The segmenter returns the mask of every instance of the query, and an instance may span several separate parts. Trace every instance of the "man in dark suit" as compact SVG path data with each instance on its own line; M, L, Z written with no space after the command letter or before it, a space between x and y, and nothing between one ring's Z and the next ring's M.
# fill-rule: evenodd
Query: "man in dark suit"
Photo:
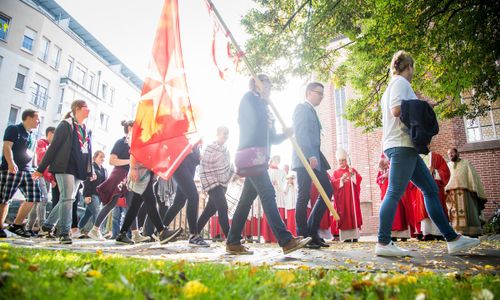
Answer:
M328 197L331 199L333 190L327 171L330 167L327 161L320 150L321 141L320 137L321 125L315 109L321 102L323 98L324 87L321 83L313 82L308 84L306 91L306 100L296 106L293 116L293 128L298 143L310 165L324 189ZM312 241L308 244L307 248L317 249L321 247L328 247L318 235L318 231L321 220L327 208L322 198L317 200L312 211L310 216L307 220L307 205L310 199L311 179L304 166L298 157L295 151L292 152L292 169L297 172L298 192L296 207L296 218L297 232L298 236L311 237Z

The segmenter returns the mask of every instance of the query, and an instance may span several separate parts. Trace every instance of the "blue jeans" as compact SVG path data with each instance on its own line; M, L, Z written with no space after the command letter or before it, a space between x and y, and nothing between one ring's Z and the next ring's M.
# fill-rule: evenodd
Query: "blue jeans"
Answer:
M115 206L113 210L112 219L112 238L114 238L115 239L118 235L128 209L128 208L125 207Z
M239 245L242 238L241 234L244 227L253 202L258 195L260 197L263 209L273 233L277 239L280 246L282 247L294 238L288 230L282 220L277 207L276 200L275 190L270 180L268 173L266 171L263 175L250 177L246 177L241 195L235 211L227 240L227 245Z
M90 218L91 220L92 218L92 224L94 224L100 209L100 200L98 195L91 195L91 203L87 204L84 216L81 218L78 224L78 228L81 229L86 225Z
M385 150L386 155L390 161L389 185L380 210L380 223L378 237L378 242L384 245L389 244L391 240L391 230L397 206L410 180L421 190L423 195L426 209L431 219L438 228L443 236L448 241L454 240L458 235L449 224L439 200L438 187L429 170L422 159L414 148L404 147L396 147Z
M74 202L79 185L80 187L81 180L75 178L75 176L70 174L55 174L56 181L60 192L60 198L58 203L52 210L49 215L44 224L46 226L53 227L59 219L60 235L68 235L71 227L72 219L73 202Z

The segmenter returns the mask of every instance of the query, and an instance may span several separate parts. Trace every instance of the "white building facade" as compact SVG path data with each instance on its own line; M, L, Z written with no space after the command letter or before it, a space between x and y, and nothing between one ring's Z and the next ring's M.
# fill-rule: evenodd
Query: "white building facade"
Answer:
M8 125L21 122L22 111L29 108L38 110L41 118L38 136L43 137L47 126L56 126L70 108L71 102L78 99L86 100L91 112L86 124L93 132L93 149L109 153L114 143L124 133L119 121L133 119L143 82L62 8L53 0L0 0L0 131L2 135Z

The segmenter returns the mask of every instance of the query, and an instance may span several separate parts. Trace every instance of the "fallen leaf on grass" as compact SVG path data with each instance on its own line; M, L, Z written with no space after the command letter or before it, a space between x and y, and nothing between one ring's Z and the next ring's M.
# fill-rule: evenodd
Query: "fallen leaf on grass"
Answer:
M19 267L18 265L12 264L8 262L5 262L3 265L3 269L5 270L18 269Z
M29 266L28 265L28 270L32 272L37 272L39 270L40 266L37 264L33 264Z
M103 254L103 250L101 249L97 249L96 252L97 257L98 256L102 256Z
M102 277L102 273L100 271L96 270L91 270L87 272L87 276L89 277L98 278Z
M360 281L353 281L351 285L354 290L359 291L364 289L365 288L370 287L374 285L373 281L369 280L362 280Z
M78 272L72 269L69 269L67 270L61 275L69 279L72 279L78 276L79 274Z
M275 279L284 287L288 285L294 281L295 279L295 275L291 272L287 270L279 270L281 271L277 271L275 275Z
M186 283L182 290L183 290L183 293L186 298L192 298L200 296L208 293L209 291L208 287L207 287L203 284L197 280L193 280L195 281L190 281Z
M258 269L257 267L253 266L249 269L248 275L251 277L252 277L257 273Z

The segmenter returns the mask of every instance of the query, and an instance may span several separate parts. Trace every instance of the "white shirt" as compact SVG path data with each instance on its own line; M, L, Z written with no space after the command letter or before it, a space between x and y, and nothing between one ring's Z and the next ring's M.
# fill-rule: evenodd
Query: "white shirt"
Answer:
M398 75L394 75L382 97L381 103L383 119L383 149L384 151L390 148L397 147L413 147L408 131L408 129L401 121L399 117L394 117L392 114L391 109L401 105L401 100L417 99L417 98L409 82L403 77Z

